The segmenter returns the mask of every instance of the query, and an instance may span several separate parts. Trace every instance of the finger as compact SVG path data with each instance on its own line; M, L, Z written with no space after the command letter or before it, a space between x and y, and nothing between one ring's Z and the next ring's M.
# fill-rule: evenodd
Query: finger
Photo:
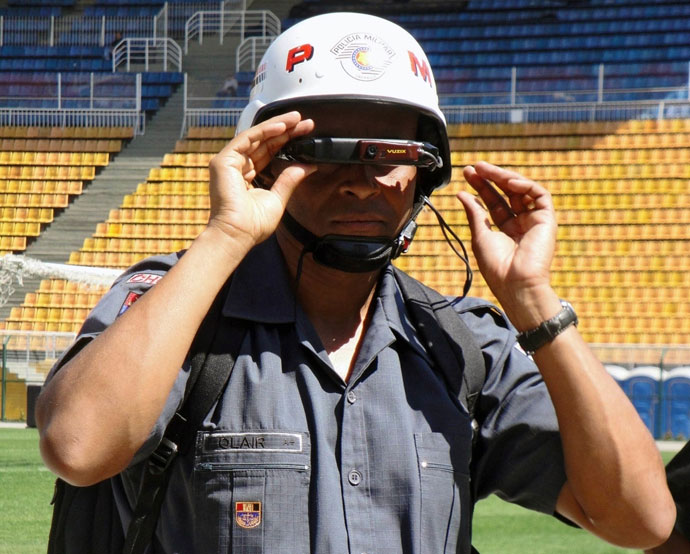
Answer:
M542 209L551 209L552 205L552 200L551 195L546 188L531 180L522 178L518 179L510 179L510 186L515 192L509 193L509 200L513 211L517 214Z
M515 204L514 208L521 204L526 205L540 197L545 196L550 196L548 190L542 185L518 173L489 163L484 161L479 161L473 166L476 173L481 177L493 183L507 195L512 200L512 196L518 196L518 203ZM522 196L528 196L531 198L526 202L523 201Z
M463 173L466 180L477 192L489 212L494 223L500 228L515 218L516 214L504 197L487 179L479 175L473 166L468 166L464 168Z
M525 179L525 177L519 173L487 162L482 160L477 162L473 166L477 173L484 178L497 183L504 183L512 179Z
M483 207L480 200L465 191L460 191L457 196L464 208L465 212L467 216L470 229L473 240L481 240L482 235L491 232L491 225L486 211Z
M544 210L553 213L553 204L550 192L542 185L515 172L482 161L473 166L474 171L478 176L490 181L488 185L493 187L493 183L507 196L510 208L515 215L522 218L522 214L531 214Z
M294 138L307 134L313 130L314 126L313 120L309 119L300 121L293 127L287 127L284 133L275 136L269 137L265 140L256 144L251 156L254 165L260 166L259 170L263 169L274 157L285 144Z
M285 142L290 139L290 133L297 127L303 130L304 126L298 127L302 121L301 116L298 111L294 111L279 115L262 122L240 133L231 140L218 154L221 157L227 156L234 151L246 156L250 156L254 154L259 147L266 142L282 135Z
M290 112L269 119L241 133L231 140L211 161L210 166L212 177L218 177L220 173L233 169L239 171L247 182L251 182L259 171L263 169L270 161L278 150L294 137L305 134L313 130L314 124L312 120L302 120L299 112Z
M273 162L275 161L275 156L284 145L295 137L305 135L312 131L314 127L314 122L310 119L299 121L295 127L286 129L286 133L268 139L262 143L257 144L250 157L246 159L243 176L247 182L252 182L260 176L261 172Z

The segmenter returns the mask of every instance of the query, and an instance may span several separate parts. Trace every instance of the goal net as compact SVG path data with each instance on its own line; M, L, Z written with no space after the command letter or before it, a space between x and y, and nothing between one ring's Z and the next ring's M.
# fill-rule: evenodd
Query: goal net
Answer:
M117 277L122 273L122 269L116 269L43 262L39 260L21 255L8 254L0 258L0 306L5 305L10 297L16 290L15 285L22 286L24 278L58 279L76 282L88 287L109 287Z

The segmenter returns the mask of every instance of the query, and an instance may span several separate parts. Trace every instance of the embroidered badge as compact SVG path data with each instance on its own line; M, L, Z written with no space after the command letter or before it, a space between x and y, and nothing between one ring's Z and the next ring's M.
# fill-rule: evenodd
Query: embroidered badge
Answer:
M119 311L118 316L122 315L124 313L141 297L141 293L130 292L127 296Z
M154 285L162 278L162 275L153 274L149 273L137 273L128 278L127 283L140 283Z
M239 527L247 529L258 527L261 523L262 515L261 502L235 502L235 519Z

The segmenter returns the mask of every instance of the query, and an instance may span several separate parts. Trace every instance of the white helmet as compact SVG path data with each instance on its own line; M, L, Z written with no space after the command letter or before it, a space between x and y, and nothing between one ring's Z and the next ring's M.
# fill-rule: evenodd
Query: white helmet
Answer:
M365 102L409 107L421 114L417 140L429 142L438 148L443 162L442 169L432 172L421 171L418 181L424 194L429 195L434 189L449 183L451 172L451 165L445 119L439 107L436 86L427 57L418 42L405 30L396 24L376 16L354 13L330 13L303 20L283 32L268 48L257 69L250 94L250 100L239 118L237 133L263 120L288 110L296 104L330 101L360 103Z

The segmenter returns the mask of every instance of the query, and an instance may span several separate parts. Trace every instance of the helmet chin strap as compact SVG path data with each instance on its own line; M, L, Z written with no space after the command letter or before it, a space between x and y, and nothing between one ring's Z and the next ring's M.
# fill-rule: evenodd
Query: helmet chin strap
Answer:
M304 247L302 255L311 252L315 261L325 266L349 273L360 273L376 271L381 268L407 250L413 238L417 228L415 220L424 205L424 200L420 199L415 203L412 214L396 238L329 234L319 238L304 227L285 210L282 220L285 227Z

